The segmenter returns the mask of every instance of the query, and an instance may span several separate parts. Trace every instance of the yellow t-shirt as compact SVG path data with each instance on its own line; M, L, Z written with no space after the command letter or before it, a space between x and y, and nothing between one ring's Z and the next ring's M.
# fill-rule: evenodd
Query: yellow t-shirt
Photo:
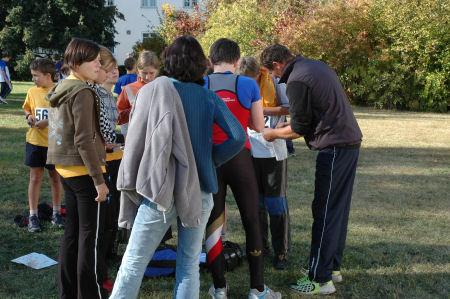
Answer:
M52 87L46 88L34 86L28 90L25 100L22 107L25 110L30 111L37 121L45 119L48 119L48 110L50 106L48 101L45 98L48 93ZM31 127L27 132L26 137L26 142L35 145L44 147L48 147L48 128L40 129L35 127Z
M62 165L56 164L55 167L56 171L64 178L77 177L77 176L90 175L86 166L72 166ZM81 80L71 74L64 80ZM101 166L102 172L106 174L106 168L105 166Z
M116 151L111 153L106 153L106 161L111 161L118 160L122 159L123 155L123 151L121 150Z

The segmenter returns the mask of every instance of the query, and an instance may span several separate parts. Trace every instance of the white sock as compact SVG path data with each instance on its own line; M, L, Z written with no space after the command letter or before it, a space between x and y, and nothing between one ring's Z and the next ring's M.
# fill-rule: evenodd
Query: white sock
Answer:
M58 214L60 213L61 207L60 205L56 206L53 206L53 215Z
M30 210L30 216L36 216L38 212L38 210Z

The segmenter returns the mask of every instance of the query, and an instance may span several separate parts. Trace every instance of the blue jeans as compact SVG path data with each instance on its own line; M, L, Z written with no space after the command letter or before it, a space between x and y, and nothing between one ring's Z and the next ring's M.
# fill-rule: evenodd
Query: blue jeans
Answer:
M171 224L177 218L177 214L175 206L164 213L158 210L156 204L146 199L144 199L138 210L127 247L122 260L122 263L118 272L112 293L110 298L137 298L144 273L147 266L160 242ZM213 206L212 194L202 192L202 211L201 222L198 227L190 228L183 227L178 218L178 241L176 267L176 280L174 291L173 298L198 298L200 285L199 276L199 256L201 252L203 236L208 219Z

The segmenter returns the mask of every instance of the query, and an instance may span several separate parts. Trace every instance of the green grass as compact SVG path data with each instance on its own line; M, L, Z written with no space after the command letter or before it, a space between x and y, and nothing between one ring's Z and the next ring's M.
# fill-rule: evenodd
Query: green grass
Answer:
M383 111L361 108L355 108L356 114L364 136L354 192L343 270L344 282L337 286L338 292L333 298L450 298L450 115ZM56 298L56 267L43 270L34 270L9 262L14 258L35 251L56 258L59 240L62 232L47 226L42 233L31 234L13 224L13 216L27 211L27 197L28 169L23 165L25 134L27 127L20 108L27 90L32 84L16 82L9 104L0 106L0 298ZM313 194L315 153L307 149L302 140L296 142L297 156L289 159L289 184L288 195L290 207L292 228L292 251L289 268L285 271L274 271L267 259L265 270L266 283L288 298L297 298L287 288L288 283L294 281L300 273L299 266L305 266L309 250L311 219L310 206ZM162 279L144 280L141 290L141 298L170 298L174 279ZM245 298L248 291L248 271L245 265L226 275L231 288L230 298ZM244 237L235 205L229 196L229 223L230 239L244 245ZM201 297L205 298L211 279L208 273L201 272ZM44 184L42 199L50 203L49 186Z

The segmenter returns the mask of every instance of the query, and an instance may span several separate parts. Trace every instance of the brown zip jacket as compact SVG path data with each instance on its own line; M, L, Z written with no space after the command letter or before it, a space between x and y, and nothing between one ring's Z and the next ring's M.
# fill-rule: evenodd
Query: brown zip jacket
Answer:
M100 114L99 102L95 93L85 82L79 80L65 79L55 86L47 96L51 107L49 114L49 142L47 158L47 164L56 164L66 166L86 166L89 174L92 178L96 186L104 183L103 175L101 166L105 164L105 146L100 132L99 121L99 112Z

